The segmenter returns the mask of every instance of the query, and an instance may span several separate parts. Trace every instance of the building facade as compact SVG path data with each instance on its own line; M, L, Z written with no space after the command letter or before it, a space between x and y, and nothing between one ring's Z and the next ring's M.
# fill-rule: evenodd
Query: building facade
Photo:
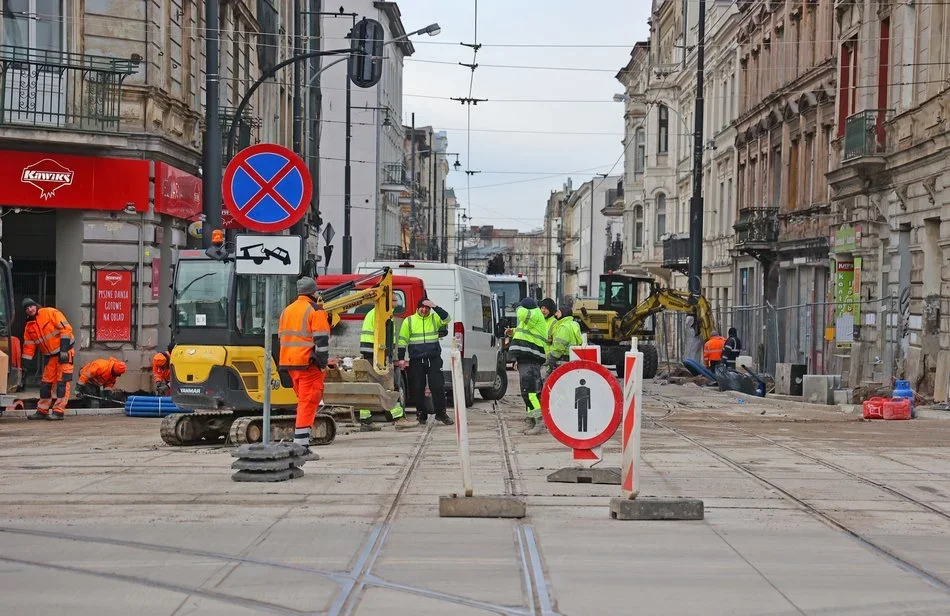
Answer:
M27 297L63 310L76 331L79 365L100 356L115 355L130 365L119 386L130 391L150 388L150 355L166 346L171 336L171 285L176 251L201 242L187 233L190 225L201 218L201 155L205 96L203 3L178 1L164 7L152 3L121 10L99 3L57 2L39 5L35 0L10 0L0 18L0 145L0 190L2 256L13 263L16 303ZM292 2L240 1L221 4L220 107L225 132L241 96L265 68L290 55L297 20L290 18ZM292 145L292 91L289 71L261 86L238 123L238 147L263 140ZM96 301L104 284L120 284L121 301L111 308ZM22 314L14 321L12 334L22 335Z
M623 183L620 176L597 176L566 195L562 210L562 220L564 239L563 264L562 268L564 295L570 297L589 297L598 295L599 278L605 271L605 260L614 241L622 238L623 229L622 208L617 188L618 182Z

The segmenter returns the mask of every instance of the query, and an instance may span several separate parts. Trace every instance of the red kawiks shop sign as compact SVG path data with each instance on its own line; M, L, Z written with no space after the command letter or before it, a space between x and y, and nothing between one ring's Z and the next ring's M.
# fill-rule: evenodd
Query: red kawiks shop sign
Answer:
M95 310L95 342L126 342L131 341L132 301L132 272L125 270L96 270Z
M131 205L138 212L149 211L150 162L145 160L110 158L0 150L0 206L56 208L119 211Z

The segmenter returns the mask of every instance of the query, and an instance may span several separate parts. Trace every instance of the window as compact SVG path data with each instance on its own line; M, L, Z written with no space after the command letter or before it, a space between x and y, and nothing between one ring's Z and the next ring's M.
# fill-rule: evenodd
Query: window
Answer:
M407 312L406 297L405 292L398 289L393 289L393 316L399 318L408 317L412 312ZM372 303L356 307L349 310L344 314L353 315L366 315L373 307Z
M643 207L638 205L634 209L634 248L642 248L643 244L644 221L643 220Z
M201 327L228 328L227 312L230 270L228 264L219 261L205 260L180 260L177 269L174 299L177 327Z
M245 335L259 336L264 334L265 296L266 275L238 275L235 280L236 310L235 320L238 331ZM271 325L272 331L277 331L279 317L284 308L296 298L296 276L273 276L273 291L271 309L272 318Z
M782 171L783 173L781 148L774 148L771 161L773 174L772 181L772 207L779 208L781 203L782 185Z
M725 182L719 182L719 202L717 216L717 226L715 235L721 235L725 233L725 217L726 213L725 198Z
M799 194L798 187L799 182L798 173L799 143L797 139L791 142L789 168L789 174L788 185L789 189L788 204L788 209L795 209L798 203L798 198Z
M634 143L635 147L635 155L634 170L635 174L643 174L645 170L646 159L645 150L645 132L643 128L638 128L635 133Z
M655 241L659 243L666 232L666 199L665 194L661 193L656 196L656 226Z
M60 0L3 0L3 44L8 45L26 47L44 51L61 51L63 47L63 25L62 6Z
M731 228L733 223L733 217L732 215L734 211L732 198L733 188L733 181L731 177L727 183L726 206L727 209L726 214L726 226L725 230L727 233L731 232Z
M841 45L839 73L839 101L837 137L843 136L847 117L855 113L857 100L857 39L853 38Z
M481 295L481 307L482 323L480 327L473 327L473 330L487 332L494 332L492 304L491 297L487 295Z
M815 137L813 133L806 136L805 145L806 168L805 187L807 192L805 196L807 201L804 205L809 206L814 203L815 191Z
M669 137L669 111L667 107L661 104L658 109L658 148L657 150L659 154L664 154L668 153Z
M739 286L739 290L740 294L739 301L740 306L750 306L750 281L752 268L741 268L739 276L740 277Z

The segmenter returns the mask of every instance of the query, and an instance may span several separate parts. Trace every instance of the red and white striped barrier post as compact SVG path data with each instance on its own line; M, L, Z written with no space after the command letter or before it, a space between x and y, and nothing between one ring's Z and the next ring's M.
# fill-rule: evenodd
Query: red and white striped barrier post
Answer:
M457 341L453 340L453 348L451 354L451 366L453 397L456 423L457 436L462 473L464 496L469 497L473 496L473 487L469 445L469 435L467 421L467 410L464 399L464 375L461 355Z
M624 498L633 499L639 494L640 439L642 423L643 359L643 354L638 349L637 339L633 337L631 350L624 354L624 373L622 435L622 444L621 491Z

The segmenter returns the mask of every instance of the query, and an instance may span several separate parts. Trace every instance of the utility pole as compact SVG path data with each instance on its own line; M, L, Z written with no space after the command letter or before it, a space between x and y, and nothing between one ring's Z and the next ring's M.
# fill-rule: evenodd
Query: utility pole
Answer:
M693 145L692 196L690 202L690 248L688 289L693 297L702 294L702 257L704 224L703 217L704 200L702 194L703 175L704 127L704 63L705 41L706 0L698 0L697 75L694 124L695 130Z
M416 183L415 168L416 154L415 115L413 111L411 115L411 130L410 134L411 144L410 167L410 206L409 227L410 235L409 258L415 257L415 248L416 244L415 235L416 205Z
M345 93L345 156L344 179L344 234L342 244L343 274L352 274L352 247L351 224L351 140L352 136L351 125L351 79L347 74ZM347 37L352 38L352 29Z
M441 258L441 262L448 263L448 254L447 219L446 196L445 192L446 188L446 181L443 177L441 189L442 193L442 202L441 206L442 216L442 238L440 248Z
M303 105L301 88L303 67L301 63L295 63L294 67L292 85L293 89L292 110L292 143L293 151L305 161L306 157L303 145ZM294 25L293 42L294 56L303 54L301 30L305 20L301 12L301 0L293 0ZM291 228L291 234L299 236L304 239L301 243L301 263L305 262L307 253L307 218L306 214Z
M205 131L202 156L202 175L203 185L202 192L204 221L202 228L202 243L206 249L211 247L212 230L221 229L222 213L222 158L221 154L222 136L219 113L219 38L220 34L219 19L219 0L207 0L205 4L206 44L206 88Z
M431 235L429 242L428 254L430 260L435 260L437 256L437 240L438 236L437 229L437 224L438 220L436 208L437 200L437 178L438 154L435 150L435 135L433 134L432 143L430 147L430 159L432 167L432 178L430 199L432 220Z

